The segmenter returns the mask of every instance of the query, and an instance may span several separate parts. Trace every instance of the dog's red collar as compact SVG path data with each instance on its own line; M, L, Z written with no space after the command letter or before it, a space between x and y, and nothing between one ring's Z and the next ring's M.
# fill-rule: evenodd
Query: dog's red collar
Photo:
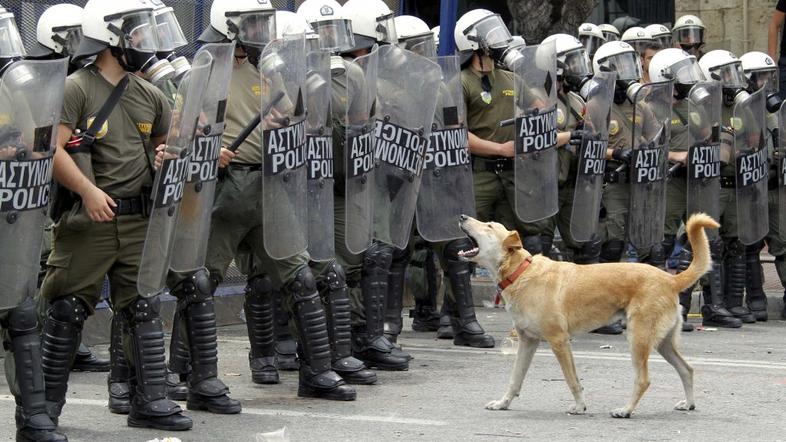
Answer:
M528 268L532 261L532 257L527 257L512 274L503 280L498 284L499 291L505 290L508 286L512 285L519 276Z

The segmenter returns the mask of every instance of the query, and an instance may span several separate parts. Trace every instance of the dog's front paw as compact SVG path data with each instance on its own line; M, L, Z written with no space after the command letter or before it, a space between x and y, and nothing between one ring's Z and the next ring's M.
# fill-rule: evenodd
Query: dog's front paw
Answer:
M485 408L489 410L507 410L510 403L510 401L503 398L503 399L499 400L495 400L490 402L486 404Z
M682 400L676 404L674 408L675 410L686 411L690 411L695 410L695 405L694 403L690 403L689 404L687 400Z
M575 415L581 415L585 414L586 410L586 405L584 404L575 404L569 408L568 413L568 414Z
M617 418L630 418L631 416L631 412L626 408L620 408L618 409L612 410L610 413L612 417Z

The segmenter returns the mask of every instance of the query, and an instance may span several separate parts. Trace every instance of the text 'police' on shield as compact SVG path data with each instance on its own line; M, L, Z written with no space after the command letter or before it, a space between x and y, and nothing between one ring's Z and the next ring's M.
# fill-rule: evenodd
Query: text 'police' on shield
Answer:
M45 207L49 201L50 187L53 159L50 157L42 159L27 161L0 161L0 212L31 210Z

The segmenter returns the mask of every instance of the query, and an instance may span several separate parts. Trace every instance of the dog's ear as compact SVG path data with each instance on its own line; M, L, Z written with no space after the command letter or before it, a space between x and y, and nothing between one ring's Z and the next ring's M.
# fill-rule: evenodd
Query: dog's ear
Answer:
M508 235L504 240L502 244L503 247L506 251L511 252L522 249L522 245L518 231L510 231Z

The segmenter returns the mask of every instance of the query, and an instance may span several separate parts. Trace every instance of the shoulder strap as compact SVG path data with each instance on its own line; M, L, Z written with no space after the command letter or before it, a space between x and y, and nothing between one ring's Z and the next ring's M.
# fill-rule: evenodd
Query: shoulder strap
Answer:
M121 97L127 88L129 81L129 74L127 74L119 81L106 101L102 106L89 127L82 137L82 141L80 147L84 149L91 149L96 139L96 135L109 117L114 108L119 102Z

